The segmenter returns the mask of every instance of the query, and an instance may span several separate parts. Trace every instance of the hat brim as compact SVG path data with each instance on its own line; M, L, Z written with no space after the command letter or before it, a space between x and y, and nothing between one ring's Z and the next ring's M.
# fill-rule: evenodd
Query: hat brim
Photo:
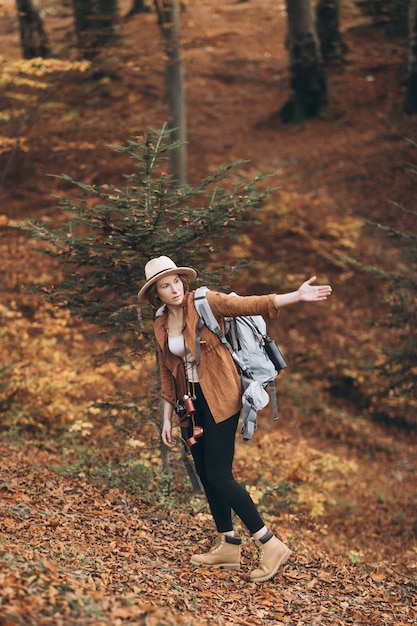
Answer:
M150 287L159 280L164 277L177 274L184 275L191 280L196 279L197 273L194 269L187 267L176 267L162 272L153 277L146 282L143 286L138 293L138 298L139 302L143 301L146 296L146 294Z

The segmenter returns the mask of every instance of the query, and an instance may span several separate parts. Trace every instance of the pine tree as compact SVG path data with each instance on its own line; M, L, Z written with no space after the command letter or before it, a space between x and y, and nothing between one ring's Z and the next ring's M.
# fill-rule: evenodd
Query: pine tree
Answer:
M405 213L412 226L408 231L399 230L379 223L373 223L374 227L398 246L403 252L404 263L398 265L395 269L365 268L385 284L385 313L379 318L378 323L392 332L396 340L382 347L385 358L379 368L379 374L384 384L373 412L376 419L389 419L398 424L408 427L417 425L416 413L417 405L417 339L415 330L417 326L417 301L416 297L417 287L417 211L407 211L402 207L397 207Z
M124 187L111 184L91 185L75 181L65 174L58 177L79 189L76 198L64 196L59 199L58 209L70 217L63 227L54 229L47 223L28 222L25 227L34 237L50 244L40 250L59 260L64 276L61 282L41 290L55 305L68 307L73 314L115 336L125 333L126 329L132 329L134 337L143 339L144 321L152 316L151 309L139 307L136 297L138 289L144 282L144 266L150 258L162 255L171 256L178 265L192 265L198 267L203 279L214 285L221 275L210 268L223 263L222 273L235 269L229 267L225 258L220 261L220 252L225 249L225 241L238 238L243 226L247 227L257 222L251 213L260 209L263 200L273 189L259 190L260 176L247 183L231 183L231 173L241 162L221 167L197 186L181 185L171 176L165 173L170 151L178 148L179 143L170 143L170 132L164 127L160 130L149 130L144 136L129 140L125 146L111 146L117 152L128 156L135 162L136 170L125 176L127 183ZM137 351L144 351L135 340Z
M136 165L135 172L125 175L126 186L109 184L93 185L75 181L65 174L58 177L77 188L76 198L65 196L59 198L57 209L63 212L63 227L54 228L48 223L27 222L23 228L31 233L33 237L47 243L39 249L58 261L62 279L54 285L38 288L55 306L68 308L73 316L95 326L100 337L108 339L109 348L99 359L115 358L121 363L130 362L132 366L155 348L151 321L153 313L149 306L140 307L137 298L138 289L144 282L144 266L150 258L167 254L179 265L191 265L197 267L202 280L215 287L223 273L238 269L239 263L230 268L225 251L233 239L239 238L241 229L258 222L251 214L261 208L263 200L273 191L269 188L259 189L263 175L244 183L232 182L232 172L242 161L221 168L196 186L180 185L174 177L167 174L170 151L179 148L179 142L171 142L171 132L164 127L160 130L149 130L144 136L130 140L125 146L111 146L116 152L130 157ZM99 406L120 410L133 416L138 431L151 419L158 427L160 416L156 401L155 391L146 399L123 393L115 400ZM161 449L164 467L169 472L168 451Z
M383 311L376 321L379 326L387 329L386 344L381 346L383 361L374 368L381 384L372 401L371 411L375 419L394 423L408 428L417 426L417 338L416 334L417 320L417 211L408 209L393 203L397 210L401 212L407 224L407 230L393 227L382 223L367 221L377 232L389 240L391 246L395 246L402 254L402 262L392 267L363 266L355 262L356 266L377 278L383 285L381 301ZM417 167L410 167L410 173L417 175Z

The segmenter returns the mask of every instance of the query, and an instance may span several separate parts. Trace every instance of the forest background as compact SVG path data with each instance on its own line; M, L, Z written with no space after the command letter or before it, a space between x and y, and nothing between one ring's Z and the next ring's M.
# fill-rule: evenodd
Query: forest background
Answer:
M414 623L417 552L415 395L390 392L390 382L377 367L386 363L390 349L412 342L416 326L409 320L398 328L395 283L381 279L383 270L390 274L415 275L415 269L400 233L415 233L415 147L417 118L404 113L408 36L388 15L366 16L355 3L342 2L341 27L347 50L345 63L326 66L328 105L319 117L297 125L284 125L278 113L289 94L285 6L259 1L221 3L191 1L182 16L182 39L187 90L188 176L193 185L222 165L243 160L233 174L240 183L265 174L277 189L256 214L261 223L241 231L228 248L206 260L216 271L239 258L257 262L248 269L224 276L222 282L242 294L291 290L312 274L335 288L330 302L284 310L269 330L286 354L290 366L279 378L280 422L273 424L268 408L260 417L254 441L245 447L237 440L236 469L270 523L292 547L295 556L279 577L259 588L249 585L241 574L188 570L187 555L209 544L213 531L204 501L191 489L178 449L170 458L171 474L163 474L158 431L157 375L152 353L129 364L96 359L110 348L106 339L91 341L92 328L65 309L58 309L27 287L51 285L64 279L61 265L34 249L40 245L15 226L27 218L60 226L69 218L57 211L57 196L75 194L72 184L49 175L65 174L85 184L121 184L132 164L109 148L162 126L167 119L164 51L155 13L142 13L122 21L124 45L109 50L91 65L67 67L76 57L70 8L44 1L42 14L54 54L48 63L22 61L13 3L1 4L2 93L0 251L2 266L0 517L1 624L224 624L335 624ZM250 568L253 547L246 541L244 570ZM120 407L125 392L135 397L135 403ZM404 301L415 305L415 293L408 292ZM124 16L131 3L120 2ZM367 221L382 223L387 232Z

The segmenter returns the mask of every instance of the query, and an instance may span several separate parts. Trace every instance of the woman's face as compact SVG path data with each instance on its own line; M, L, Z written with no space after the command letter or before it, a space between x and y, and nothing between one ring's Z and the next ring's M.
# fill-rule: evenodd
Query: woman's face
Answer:
M181 305L184 297L184 286L178 274L174 274L162 278L157 281L156 286L157 293L162 303L171 306L177 306Z

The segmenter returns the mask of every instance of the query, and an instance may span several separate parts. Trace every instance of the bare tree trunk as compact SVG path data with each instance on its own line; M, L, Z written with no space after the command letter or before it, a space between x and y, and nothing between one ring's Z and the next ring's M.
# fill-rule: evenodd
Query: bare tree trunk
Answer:
M177 179L180 184L185 184L187 177L187 150L185 145L186 137L186 113L184 72L180 39L180 14L178 0L154 0L164 41L167 58L166 69L166 84L169 120L169 126L173 131L171 136L173 141L181 144L178 149L170 151L170 173Z
M286 0L288 20L288 46L289 52L292 95L290 99L281 110L281 116L284 122L299 121L317 116L326 105L326 84L319 44L312 7L310 0Z
M16 0L16 4L19 26L22 51L24 59L29 59L37 57L48 57L50 54L50 49L48 39L41 19L39 13L32 3L32 0Z
M340 31L340 0L318 0L316 7L317 25L317 31L319 38L322 57L325 61L334 62L342 62L347 51L347 47L344 43Z
M130 9L126 15L126 19L133 16L144 12L148 13L151 11L151 7L147 0L133 0L132 4Z
M121 27L119 11L118 0L72 0L74 13L75 25L79 51L84 57L89 59L94 58L101 49L110 45L119 45L121 38Z
M410 0L409 11L409 41L408 64L408 75L406 99L404 109L406 113L413 115L417 113L417 0Z
M163 444L161 437L159 443L163 470L164 474L169 475L171 471L169 448ZM161 385L160 378L158 378L159 407L160 421L160 427L162 431L164 409L164 403L163 399L161 395Z

